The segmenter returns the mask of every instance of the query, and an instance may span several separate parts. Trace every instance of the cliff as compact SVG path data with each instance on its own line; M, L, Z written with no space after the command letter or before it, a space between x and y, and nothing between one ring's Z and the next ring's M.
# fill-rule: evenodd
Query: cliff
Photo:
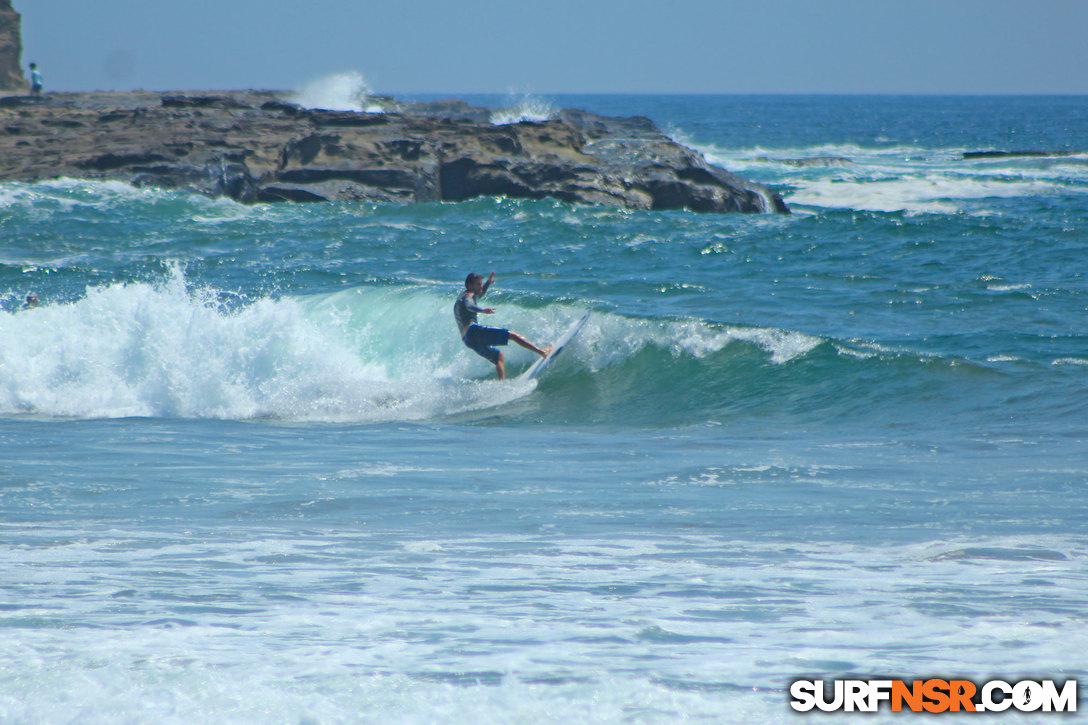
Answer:
M0 91L24 91L30 87L24 76L20 61L22 51L20 17L18 13L13 9L11 0L0 0Z
M384 114L309 110L289 102L278 92L50 93L43 97L13 96L0 99L0 180L33 181L64 176L103 179L228 196L243 202L347 200L394 202L453 201L492 195L526 198L554 198L568 202L636 209L689 209L708 212L789 212L778 194L709 164L698 153L670 140L646 118L608 118L570 109L551 121L493 125L488 111L456 101L427 104L406 104L383 98Z

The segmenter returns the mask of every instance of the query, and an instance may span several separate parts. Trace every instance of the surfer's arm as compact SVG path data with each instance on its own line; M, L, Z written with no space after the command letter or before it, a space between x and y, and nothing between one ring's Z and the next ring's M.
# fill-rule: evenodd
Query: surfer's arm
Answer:
M495 277L495 273L491 272L487 280L483 285L482 290L480 293L479 297L483 297L486 293L491 285L494 281Z
M465 308L471 312L487 314L491 314L496 311L492 308L485 308L478 305L476 296L470 294L466 296L464 303Z

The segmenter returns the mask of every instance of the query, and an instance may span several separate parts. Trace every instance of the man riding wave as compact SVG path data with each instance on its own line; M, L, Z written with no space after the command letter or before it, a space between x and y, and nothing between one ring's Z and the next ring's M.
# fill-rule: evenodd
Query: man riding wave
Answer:
M481 307L477 301L485 295L495 278L495 273L491 272L486 282L478 273L470 273L465 280L465 290L459 296L454 306L454 315L464 344L475 352L495 365L499 380L505 380L504 354L493 346L506 346L510 340L542 357L547 357L554 347L550 345L543 349L517 333L506 329L488 327L478 324L477 319L478 314L494 314L494 308Z

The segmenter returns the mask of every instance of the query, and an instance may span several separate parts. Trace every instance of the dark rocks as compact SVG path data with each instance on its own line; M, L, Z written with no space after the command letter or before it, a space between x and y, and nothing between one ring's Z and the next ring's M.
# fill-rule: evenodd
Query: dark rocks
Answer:
M108 152L77 161L76 166L82 169L97 171L105 171L130 167L137 167L150 163L170 160L169 157L162 154L150 152L116 153Z
M161 105L166 108L205 108L228 109L243 109L249 106L229 96L219 95L208 96L204 95L164 95L161 100Z
M1084 152L1064 151L1024 150L988 150L986 151L980 151L966 152L962 155L964 160L968 160L984 158L1025 157L1066 157L1076 155Z
M783 158L757 157L757 161L776 163L798 168L841 167L851 166L854 162L848 158L837 156L818 156L816 157L794 158L787 159Z
M779 195L707 163L701 155L670 140L646 118L607 118L575 110L561 111L555 120L492 125L489 111L455 101L404 104L381 98L385 114L304 109L273 92L49 94L38 102L0 105L0 180L31 181L62 176L109 179L231 197L242 202L356 200L401 203L465 200L481 196L506 196L628 208L789 213Z

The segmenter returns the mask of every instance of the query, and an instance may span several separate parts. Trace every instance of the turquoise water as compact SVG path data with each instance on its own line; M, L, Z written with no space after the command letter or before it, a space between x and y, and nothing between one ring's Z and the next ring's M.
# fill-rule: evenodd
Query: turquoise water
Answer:
M580 96L534 100L534 110L571 106L614 115L645 115L716 163L777 188L795 212L790 217L618 211L503 198L405 207L358 204L255 206L109 183L68 180L0 187L0 722L794 722L787 687L795 677L1085 677L1088 603L1088 279L1087 98ZM451 307L467 271L496 271L491 321L546 343L589 310L588 327L539 384L495 381L492 368L457 340ZM1026 149L1054 152L1051 156L963 159L965 151ZM533 361L516 346L506 352L513 375ZM501 107L519 102L490 96L468 100ZM20 309L30 291L42 304Z

